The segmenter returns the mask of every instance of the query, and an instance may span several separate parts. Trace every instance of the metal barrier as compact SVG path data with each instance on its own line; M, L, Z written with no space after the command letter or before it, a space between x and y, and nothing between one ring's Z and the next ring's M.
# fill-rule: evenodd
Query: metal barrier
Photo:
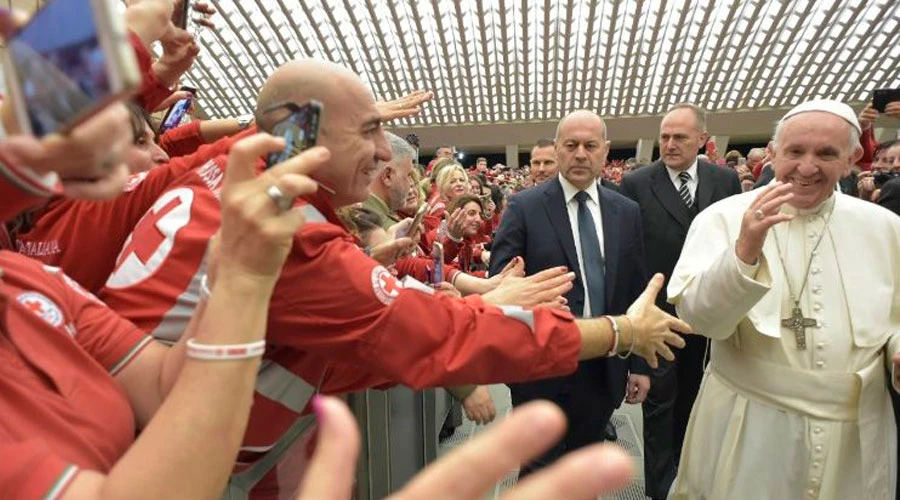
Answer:
M357 474L356 499L361 500L381 499L398 490L421 469L437 458L439 432L451 409L452 399L444 389L432 389L417 391L401 386L386 391L369 390L351 395L349 403L358 421L362 435L361 455Z

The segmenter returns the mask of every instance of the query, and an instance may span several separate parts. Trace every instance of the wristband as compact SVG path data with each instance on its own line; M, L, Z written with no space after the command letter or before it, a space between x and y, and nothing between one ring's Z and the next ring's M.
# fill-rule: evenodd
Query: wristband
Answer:
M208 285L208 275L204 274L202 278L201 278L199 294L200 301L207 301L210 297L212 293Z
M613 357L617 354L620 336L620 330L618 325L613 318L607 315L601 317L608 320L611 326L614 333L613 341L609 350L606 354L605 357Z
M225 344L219 345L198 343L193 337L186 342L186 356L193 359L204 360L223 361L248 359L264 355L266 345L265 340L260 340L243 344Z

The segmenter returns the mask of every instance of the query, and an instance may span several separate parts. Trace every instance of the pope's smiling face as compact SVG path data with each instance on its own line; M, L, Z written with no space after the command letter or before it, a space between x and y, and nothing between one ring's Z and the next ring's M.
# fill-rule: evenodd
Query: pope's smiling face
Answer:
M855 145L850 144L850 124L836 115L825 112L805 112L791 117L782 124L769 151L772 160L776 178L780 181L791 184L793 196L789 203L799 209L812 209L830 197L841 177L849 174L851 166L857 162L863 153L857 140Z

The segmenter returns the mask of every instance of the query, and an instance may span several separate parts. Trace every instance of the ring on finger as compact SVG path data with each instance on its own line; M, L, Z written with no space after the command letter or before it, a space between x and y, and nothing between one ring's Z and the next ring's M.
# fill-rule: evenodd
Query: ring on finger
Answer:
M763 220L766 216L766 215L761 209L757 209L753 214L756 220Z
M291 207L293 200L287 197L281 189L276 184L272 184L267 188L266 193L272 200L280 211L286 211Z

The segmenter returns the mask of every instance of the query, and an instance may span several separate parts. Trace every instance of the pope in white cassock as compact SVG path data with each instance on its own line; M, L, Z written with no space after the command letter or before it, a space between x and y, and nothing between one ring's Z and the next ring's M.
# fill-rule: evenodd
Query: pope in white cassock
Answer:
M770 186L722 200L700 213L693 223L667 292L680 317L712 341L710 360L689 423L677 477L669 498L686 499L894 499L896 430L888 393L886 369L895 372L900 360L900 217L876 205L836 192L835 185L861 156L859 123L850 107L838 102L818 100L799 105L785 115L776 128L770 151L776 178Z

